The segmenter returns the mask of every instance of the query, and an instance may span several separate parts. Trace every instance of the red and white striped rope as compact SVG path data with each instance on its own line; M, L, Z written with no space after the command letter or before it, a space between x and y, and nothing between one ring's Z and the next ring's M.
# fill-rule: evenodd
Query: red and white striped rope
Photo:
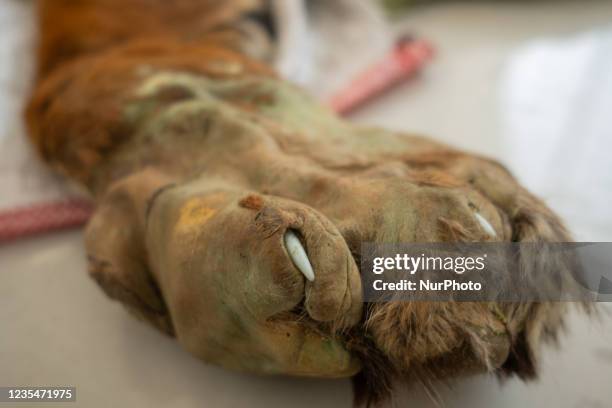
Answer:
M91 202L81 199L69 198L63 201L35 204L16 208L0 212L0 242L6 242L29 236L40 234L46 232L59 230L83 225L89 218L92 212L93 207Z
M357 108L396 85L410 78L422 68L433 56L433 48L424 40L403 40L398 42L394 50L384 58L359 75L339 92L332 96L327 103L334 110L340 114L346 114Z

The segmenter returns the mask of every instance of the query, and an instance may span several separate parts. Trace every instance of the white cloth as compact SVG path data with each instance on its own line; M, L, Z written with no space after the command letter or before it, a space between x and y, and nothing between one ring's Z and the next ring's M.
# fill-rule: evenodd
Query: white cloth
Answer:
M365 68L379 60L389 52L394 40L392 30L379 7L372 0L273 0L273 7L279 30L279 50L276 63L277 69L288 79L298 83L305 87L316 96L323 98L340 89Z
M33 71L34 39L34 3L29 1L5 0L0 3L0 210L28 205L34 203L56 200L66 196L72 189L65 180L50 172L35 155L25 135L23 119L23 106L30 88Z

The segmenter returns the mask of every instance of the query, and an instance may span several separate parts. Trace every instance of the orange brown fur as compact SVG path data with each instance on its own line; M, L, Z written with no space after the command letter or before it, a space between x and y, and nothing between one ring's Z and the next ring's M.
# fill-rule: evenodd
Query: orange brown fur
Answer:
M41 31L38 57L39 75L43 76L67 62L87 55L100 54L117 46L141 39L158 39L162 41L185 42L197 42L207 38L231 48L240 49L239 37L231 25L240 15L257 7L261 2L257 0L219 1L209 0L176 0L172 1L154 0L41 0L39 4L39 26Z
M129 139L133 131L121 112L140 80L139 73L143 68L189 71L213 78L248 74L273 75L271 70L238 52L240 44L238 34L229 28L238 16L257 3L252 1L225 2L190 0L171 2L152 0L125 1L121 0L41 0L40 5L40 36L37 83L26 110L26 119L30 136L42 158L58 170L87 185L93 185L93 172L117 146ZM226 64L238 63L244 68L240 73L226 72L212 61L222 61Z

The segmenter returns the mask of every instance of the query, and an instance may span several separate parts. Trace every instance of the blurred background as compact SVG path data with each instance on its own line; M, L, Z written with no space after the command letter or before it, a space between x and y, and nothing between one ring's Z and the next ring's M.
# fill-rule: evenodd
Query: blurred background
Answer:
M577 241L612 241L612 1L387 1L383 9L372 0L313 0L306 6L297 0L284 0L288 20L280 24L284 42L276 62L279 71L324 101L346 85L350 79L385 56L399 36L411 35L427 40L435 49L435 57L421 72L352 112L347 118L353 122L424 134L459 148L491 156L503 163L525 184L565 219ZM116 302L110 302L87 276L81 232L78 228L0 244L0 386L76 385L78 402L70 406L193 407L247 407L258 406L351 407L350 381L326 381L246 376L203 365L153 329L134 321ZM438 387L438 397L446 407L612 407L612 308L605 304L599 320L571 314L566 335L558 349L545 350L540 381L526 385L514 379L500 385L496 379L481 376ZM78 194L74 188L46 170L29 150L21 119L21 108L31 82L35 33L34 2L23 0L0 1L0 212ZM436 405L422 390L412 389L401 391L391 406L431 407Z

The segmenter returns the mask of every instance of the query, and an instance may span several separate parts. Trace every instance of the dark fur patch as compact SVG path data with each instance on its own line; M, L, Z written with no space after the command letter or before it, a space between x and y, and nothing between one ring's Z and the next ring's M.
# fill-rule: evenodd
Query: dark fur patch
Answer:
M354 399L354 406L361 406L368 407L375 406L389 399L392 395L394 378L397 377L394 366L383 352L377 348L372 339L366 334L357 330L348 333L347 348L355 355L359 358L363 365L361 371L352 378L352 383ZM371 305L365 305L366 315Z

